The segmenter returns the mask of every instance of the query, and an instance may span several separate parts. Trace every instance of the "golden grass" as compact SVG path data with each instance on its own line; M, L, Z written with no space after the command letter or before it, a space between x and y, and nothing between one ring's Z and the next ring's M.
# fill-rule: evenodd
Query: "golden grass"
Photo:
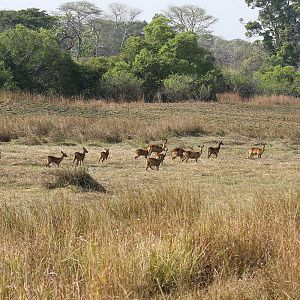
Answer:
M227 104L223 103L133 104L114 104L77 102L60 105L58 100L27 98L20 94L17 102L15 98L5 101L0 98L0 132L8 132L13 141L1 144L0 173L0 299L272 299L300 299L300 255L299 238L300 230L299 197L300 165L299 138L299 105L295 103L270 105L246 103ZM169 153L159 171L145 170L146 162L144 158L134 159L135 149L155 140L160 142L167 137L169 150L180 145L185 147L205 144L203 154L198 162L183 163L172 160ZM78 190L77 173L86 179L88 175L81 168L71 169L74 152L81 150L84 145L88 151L84 163L89 175L107 188L107 193ZM266 150L261 159L247 160L247 148L266 141ZM68 156L59 167L46 168L47 155L59 155L62 149ZM221 138L224 143L217 159L207 159L207 146L215 146ZM101 163L97 162L103 146L111 149L108 161ZM42 186L49 177L60 187L52 190Z
M1 258L1 298L11 298L26 299L30 298L99 299L140 299L159 298L168 295L180 298L190 292L192 299L206 298L223 299L224 293L229 299L243 297L247 298L262 296L266 299L285 298L287 294L292 299L299 297L300 279L299 271L300 257L298 237L299 233L299 198L298 194L278 195L258 195L250 202L242 205L237 198L229 199L225 196L213 205L198 188L177 189L163 188L159 190L149 190L137 193L126 192L114 199L103 201L81 201L65 196L39 201L20 207L7 203L0 208Z

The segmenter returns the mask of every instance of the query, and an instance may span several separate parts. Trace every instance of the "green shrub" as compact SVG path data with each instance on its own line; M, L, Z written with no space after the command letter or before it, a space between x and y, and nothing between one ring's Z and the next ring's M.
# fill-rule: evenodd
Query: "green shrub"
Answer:
M118 101L136 101L142 98L142 80L138 78L127 69L128 65L124 62L119 62L103 76L103 97L108 98Z
M283 66L277 65L277 66L266 68L260 71L254 73L254 77L258 83L258 87L261 93L268 94L282 94L294 96L300 96L300 90L299 86L300 80L300 72L296 72L295 68L292 66Z
M224 78L227 88L230 91L238 93L241 97L246 98L248 98L254 96L257 92L257 83L255 79L253 78L251 74L248 74L242 71L232 70L233 69L229 70L225 70L223 73Z

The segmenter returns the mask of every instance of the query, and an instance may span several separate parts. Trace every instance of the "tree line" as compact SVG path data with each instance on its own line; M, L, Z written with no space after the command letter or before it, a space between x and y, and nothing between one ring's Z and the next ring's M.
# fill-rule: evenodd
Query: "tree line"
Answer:
M245 24L248 37L261 36L255 43L236 39L229 41L212 34L211 27L218 20L196 5L171 6L166 10L155 15L150 23L139 20L140 10L121 3L111 3L105 12L89 1L68 2L60 6L57 12L52 15L38 9L32 8L18 11L8 10L0 10L0 89L19 90L39 93L90 98L102 98L117 101L134 101L142 99L147 102L160 101L201 100L216 100L216 93L235 91L245 98L258 94L282 94L300 96L300 74L299 70L300 52L300 6L298 1L286 0L271 1L263 0L245 0L249 8L259 8L258 19Z

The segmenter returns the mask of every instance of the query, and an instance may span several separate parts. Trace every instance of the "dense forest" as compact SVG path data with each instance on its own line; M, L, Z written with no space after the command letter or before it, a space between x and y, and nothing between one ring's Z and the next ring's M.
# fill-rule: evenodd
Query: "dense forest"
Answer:
M167 102L186 100L215 101L217 93L228 92L237 92L244 98L259 94L282 94L300 97L300 1L290 0L245 0L250 9L255 7L259 12L258 19L245 24L247 37L257 37L257 41L233 40L229 41L217 36L212 32L211 25L218 21L202 8L194 5L171 6L165 11L156 14L150 23L139 20L141 10L119 3L111 3L106 12L89 1L68 2L60 6L55 14L51 15L44 11L34 8L16 11L10 10L0 10L0 89L75 97L106 99L113 101L133 101L142 100L146 102L160 101Z

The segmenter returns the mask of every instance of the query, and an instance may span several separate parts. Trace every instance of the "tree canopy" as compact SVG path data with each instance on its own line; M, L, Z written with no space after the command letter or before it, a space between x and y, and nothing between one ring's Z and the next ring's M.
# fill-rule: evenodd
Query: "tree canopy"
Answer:
M258 20L246 23L247 35L252 36L258 35L262 37L265 48L273 54L277 63L296 66L299 65L300 59L300 5L299 0L245 0L248 6L259 9L259 13Z

